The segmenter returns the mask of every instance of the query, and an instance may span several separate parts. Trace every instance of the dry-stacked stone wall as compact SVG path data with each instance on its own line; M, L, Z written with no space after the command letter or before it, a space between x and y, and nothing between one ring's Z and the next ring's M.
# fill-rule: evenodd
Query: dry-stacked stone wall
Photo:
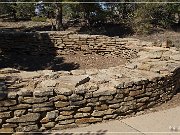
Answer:
M180 72L176 70L176 72L170 75L159 77L154 78L151 80L146 80L133 81L119 84L114 87L103 86L95 84L87 86L82 87L79 84L88 81L88 77L84 75L75 76L75 78L83 78L75 84L80 86L72 88L66 86L62 86L56 87L58 80L47 80L40 82L43 87L35 88L34 90L26 88L21 88L18 92L14 91L7 92L7 97L1 98L0 105L0 132L22 132L37 131L58 130L80 126L103 121L120 117L133 114L155 105L160 104L172 98L172 97L176 91L178 83L180 80ZM69 76L69 79L74 79L74 77Z
M15 52L23 54L32 55L40 55L55 54L59 55L73 53L77 53L80 51L86 54L92 53L96 53L100 55L111 55L120 56L129 59L135 57L137 52L138 52L137 48L127 45L138 44L140 40L127 38L121 39L122 38L109 37L101 35L93 35L77 34L73 32L43 32L35 33L15 32L9 33L5 32L1 32L0 35L0 39L1 49L6 52Z
M61 71L43 70L27 72L29 71L20 71L16 69L8 68L0 69L0 132L13 132L46 131L54 131L81 126L85 126L90 124L123 117L128 115L132 115L151 107L165 102L171 99L175 93L179 91L180 87L180 52L175 48L150 47L137 45L134 42L133 47L140 50L136 53L137 58L131 60L124 65L113 67L106 69L87 69L83 70ZM47 54L49 49L53 50L55 45L59 45L55 41L60 42L63 39L70 40L66 36L75 35L63 34L61 39L60 32L56 38L55 34L51 33L46 37L50 39L40 40L32 40L34 34L30 33L24 34L15 40L15 35L11 33L8 37L6 32L4 36L1 32L0 40L2 52L11 53L23 53L36 55L36 52L42 52L42 55ZM86 37L86 41L82 42L82 44L69 43L67 40L66 44L61 44L58 46L67 46L63 50L70 51L78 51L73 47L82 45L90 47L90 44L84 44L90 39ZM131 48L129 41L125 43L127 48ZM94 43L97 39L92 38L92 43ZM52 37L57 39L53 39L54 41L49 42ZM113 46L120 46L116 42ZM50 42L54 43L51 49ZM116 40L125 40L119 38ZM50 43L49 44L46 43L46 40ZM81 41L79 37L78 41ZM44 46L50 46L48 48ZM70 48L66 48L68 45ZM26 35L31 35L30 37ZM101 42L103 43L105 39Z

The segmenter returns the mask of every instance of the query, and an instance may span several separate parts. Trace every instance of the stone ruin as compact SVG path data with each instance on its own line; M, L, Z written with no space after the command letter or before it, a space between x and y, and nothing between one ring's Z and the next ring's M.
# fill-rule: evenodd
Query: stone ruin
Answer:
M29 55L35 55L39 52L50 55L52 50L56 49L57 55L69 53L78 53L79 50L85 54L90 53L96 53L102 55L114 55L126 58L129 61L124 65L113 67L106 69L92 69L63 71L43 70L33 71L22 71L11 68L4 68L0 70L0 132L33 132L54 131L88 125L94 123L115 119L122 118L128 115L133 115L144 110L161 104L171 99L180 89L180 52L179 50L164 43L158 45L152 42L141 41L137 39L109 37L98 35L82 35L69 32L43 32L39 33L0 33L0 47L2 51L9 52L23 53ZM47 46L47 44L53 44L53 46ZM34 38L35 34L38 38ZM44 36L49 38L42 38Z

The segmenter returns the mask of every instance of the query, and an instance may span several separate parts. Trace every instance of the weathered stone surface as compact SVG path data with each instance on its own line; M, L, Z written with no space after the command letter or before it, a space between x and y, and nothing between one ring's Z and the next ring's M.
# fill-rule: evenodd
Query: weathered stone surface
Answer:
M59 78L59 81L66 83L70 83L75 87L76 87L89 81L90 79L88 75L80 75L76 76L61 76L63 77Z
M102 96L98 99L101 101L112 100L113 98L113 96Z
M15 110L14 112L14 116L19 117L25 114L27 110Z
M3 124L2 127L5 128L15 128L19 126L16 124L6 123L8 124Z
M90 123L94 123L102 121L102 118L80 118L82 119L78 119L75 121L77 125L78 124Z
M130 91L129 95L133 97L141 94L144 93L144 90L137 90L135 91Z
M119 93L117 94L116 94L115 98L120 99L121 99L125 96L124 95Z
M71 100L70 105L75 106L80 106L86 103L86 102L85 98L84 100L73 102Z
M19 90L17 94L20 96L32 96L33 95L33 91L30 90L25 88L21 88L20 91Z
M69 96L69 100L72 101L78 101L83 99L83 97L75 94L71 94L73 95Z
M42 103L47 101L49 99L47 97L43 97L39 98L35 97L25 97L20 100L22 103L26 103L30 104L35 103Z
M71 71L72 75L84 75L86 73L85 70L73 70Z
M113 88L101 87L100 89L94 92L93 93L93 97L104 96L110 96L116 93L116 90Z
M6 107L11 106L12 106L17 104L16 100L6 100L4 101L0 101L0 107L4 106L4 107L8 106Z
M73 92L71 88L65 87L66 85L64 87L58 88L54 90L57 95L60 95L58 94L68 96L72 94Z
M51 87L55 87L57 83L56 80L45 80L40 83L40 84L42 88Z
M10 107L8 108L11 110L16 110L23 109L27 109L33 107L29 104L18 104L18 105Z
M136 100L138 101L136 102L145 102L150 99L148 98L150 97L144 97Z
M59 121L69 119L73 118L73 116L71 115L67 116L59 115L56 119L55 121Z
M109 109L107 108L109 107L105 104L101 104L103 105L97 105L93 108L96 110L101 111Z
M119 113L123 113L128 111L129 110L129 106L122 106L118 109L116 109L116 112Z
M8 92L8 98L11 99L16 99L17 97L17 92Z
M33 93L34 96L37 97L51 96L54 94L54 89L52 88L45 88L47 89L43 88L45 89L35 89Z
M108 106L110 107L108 108L116 109L120 107L120 104L113 104Z
M73 114L75 112L73 111L61 111L60 114L64 116L68 116Z
M65 102L59 101L57 102L55 102L55 107L60 108L65 107L71 104L69 102Z
M86 107L78 109L78 112L90 112L92 108L90 107Z
M20 126L16 128L16 132L26 132L35 131L39 131L39 129L37 125L29 125L27 126Z
M47 112L46 117L49 119L56 119L54 118L58 117L59 111L58 110L54 110L56 111Z
M6 120L6 122L13 123L18 123L31 122L37 121L40 117L40 114L38 113L29 113L25 115L23 115L20 117L16 117L9 119Z
M75 122L75 120L73 119L69 119L71 120L67 120L59 121L58 124L63 125L65 125L70 124Z
M13 116L13 115L11 111L9 112L1 112L0 115L0 119L5 118L9 118Z
M44 112L53 110L53 108L51 107L40 107L36 108L34 108L33 107L32 112Z
M76 113L74 116L74 118L82 118L90 116L90 113Z
M0 112L7 111L8 109L8 107L0 107Z
M55 126L55 122L49 122L45 124L42 125L46 128L53 128Z
M117 114L112 114L114 115L106 115L102 118L105 120L110 119L115 119L117 116Z
M104 113L106 113L104 111L100 111L94 110L92 114L91 115L95 117L101 117L105 115Z
M5 132L9 133L13 133L14 131L14 129L12 128L0 128L0 133L7 133Z
M67 101L68 98L66 96L62 95L58 95L56 96L55 96L49 99L51 101L55 101L53 102L58 101Z

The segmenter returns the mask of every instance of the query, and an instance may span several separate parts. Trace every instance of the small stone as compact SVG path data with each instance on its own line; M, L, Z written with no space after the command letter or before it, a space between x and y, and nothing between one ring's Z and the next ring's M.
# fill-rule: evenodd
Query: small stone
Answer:
M73 92L71 89L67 88L58 88L60 89L56 89L54 90L57 95L63 95L68 96L72 94Z
M67 116L71 115L75 112L73 111L63 111L59 113L62 114L60 115Z
M58 110L54 110L56 111L47 112L46 117L51 120L52 119L56 119L54 118L58 117L59 111Z
M90 113L76 113L74 116L74 118L82 118L90 116Z
M75 122L78 124L91 123L101 122L102 120L102 118L80 118L82 119L77 119Z
M13 123L19 123L23 122L21 123L26 122L32 122L36 121L40 118L40 114L38 113L29 113L25 115L23 115L20 117L16 117L9 119L6 120L6 122Z
M149 97L144 97L136 100L138 101L136 102L145 102L149 100Z
M124 95L119 93L117 94L116 94L115 98L120 99L124 98Z
M129 95L132 97L139 95L144 93L144 90L137 90L135 91L130 91Z
M101 105L98 105L94 107L94 109L100 111L107 110L108 108L109 107L105 104Z
M43 97L39 98L35 97L24 97L19 101L22 103L34 104L35 103L42 103L47 101L48 99L48 97Z
M69 100L72 101L79 101L83 99L83 97L75 94L71 94L73 95L69 96Z
M74 75L84 75L86 73L85 70L71 70L71 74Z
M102 96L98 99L101 101L112 100L113 98L113 96Z
M73 116L71 115L67 116L59 115L56 119L55 121L59 121L69 119L73 118Z
M48 123L50 120L46 117L44 117L40 122L43 124Z
M72 106L80 106L86 103L86 100L83 100L74 102L71 101L70 104Z
M119 113L124 113L128 111L129 110L129 106L122 106L118 109L116 109L116 112Z
M7 123L8 124L3 124L2 127L5 128L15 128L19 126L17 124L13 124Z
M115 119L117 116L117 114L112 114L114 115L106 115L102 118L105 120L110 119Z
M12 112L1 112L0 115L0 119L5 118L11 118L12 116Z
M16 100L3 100L5 101L0 101L0 107L4 106L4 107L8 106L6 107L12 106L17 104Z
M94 110L92 114L91 115L95 117L101 117L105 115L104 112L105 111L100 111Z
M71 104L68 102L57 101L56 103L55 101L55 107L60 108L65 107Z
M40 84L42 88L51 87L55 87L57 83L56 80L45 80L40 83Z
M63 95L58 95L56 96L49 99L49 100L53 102L60 101L67 101L69 99L65 96Z
M16 128L16 132L27 132L34 131L34 132L39 130L38 126L36 125L30 125L26 126L20 127L22 126L20 126Z
M42 107L38 108L34 108L33 107L32 112L45 112L53 110L53 108L51 107Z
M15 110L14 112L14 116L19 117L25 114L26 112L26 110Z
M75 122L75 120L73 119L69 119L71 120L67 120L59 121L58 124L63 125L65 125L70 124Z
M32 96L33 94L33 92L32 91L25 88L21 88L19 92L18 90L17 94L20 96Z
M108 106L110 107L108 108L116 109L120 107L120 104L113 104Z
M86 107L78 109L78 112L90 112L92 108L90 107Z
M55 122L49 122L45 124L42 125L46 128L53 128L55 126Z
M94 92L93 93L93 97L104 96L110 96L116 93L116 92L115 88L112 88L100 87L99 90L98 90Z
M39 97L52 96L54 93L54 89L52 88L48 88L44 89L35 89L33 94L34 94L35 97Z
M0 112L7 111L8 109L8 107L0 107Z
M14 129L12 128L0 128L0 133L7 133L5 132L9 133L13 133L14 131Z
M14 110L25 109L31 108L32 106L28 104L18 104L18 105L10 107L9 108L10 110Z
M16 99L17 97L17 92L8 92L8 98L11 99Z

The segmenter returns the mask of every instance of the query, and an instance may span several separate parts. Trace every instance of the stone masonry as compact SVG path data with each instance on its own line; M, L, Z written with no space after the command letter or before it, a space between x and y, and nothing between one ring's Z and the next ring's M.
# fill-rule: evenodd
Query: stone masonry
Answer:
M124 65L113 67L106 69L91 69L81 70L63 71L41 70L34 72L21 71L10 68L1 69L0 74L0 132L13 132L46 131L54 131L81 126L85 126L90 124L123 117L128 115L132 115L136 113L160 104L170 100L173 96L180 88L180 51L173 47L167 48L153 46L152 43L146 43L141 41L133 42L136 40L128 39L122 46L129 48L137 48L136 57ZM87 40L92 40L93 44L95 39L90 37L102 37L100 36L93 36L79 35L79 37L86 37L86 43L83 45L90 47L91 42L87 43ZM7 49L3 44L1 49L8 51L13 50L10 45L13 42L9 41ZM114 44L118 47L117 40L122 41L125 39L114 38L115 40ZM67 34L62 34L64 40L67 35L72 38L72 37L66 33ZM61 40L60 36L61 34L58 34L56 41ZM0 43L5 42L5 39L0 38ZM19 40L21 46L21 39L15 40L17 45ZM79 50L74 50L75 44L70 46L73 46L72 51L77 51ZM7 37L8 40L13 38L11 37ZM101 43L105 44L104 39ZM94 51L92 48L88 51ZM67 51L71 51L69 47ZM27 35L27 40L29 39ZM108 37L107 39L112 39Z

